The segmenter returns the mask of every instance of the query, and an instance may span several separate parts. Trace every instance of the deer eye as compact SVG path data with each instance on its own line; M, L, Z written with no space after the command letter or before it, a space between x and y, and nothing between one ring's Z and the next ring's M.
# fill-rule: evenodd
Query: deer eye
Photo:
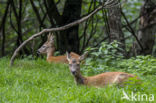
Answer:
M43 46L43 48L46 48L46 46Z

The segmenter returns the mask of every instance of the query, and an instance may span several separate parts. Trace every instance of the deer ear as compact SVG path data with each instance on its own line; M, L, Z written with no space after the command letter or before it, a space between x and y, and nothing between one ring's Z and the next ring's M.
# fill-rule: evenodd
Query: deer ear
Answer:
M81 61L84 60L87 56L88 55L88 51L86 52L82 55L79 57L80 62Z
M54 40L55 37L53 33L51 33L50 39L53 40Z
M52 34L50 34L49 39L48 39L50 43L54 43L54 35Z
M70 61L71 57L69 53L66 51L66 56L68 61Z
M54 34L52 33L51 32L51 36L54 37Z
M50 32L47 36L48 41L49 40L51 36Z

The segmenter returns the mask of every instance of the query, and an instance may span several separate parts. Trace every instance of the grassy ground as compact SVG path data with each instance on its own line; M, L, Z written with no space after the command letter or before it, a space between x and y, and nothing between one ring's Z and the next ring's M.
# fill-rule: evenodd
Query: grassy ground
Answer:
M13 67L9 67L9 59L3 58L4 59L0 59L0 103L148 103L152 93L155 97L153 103L156 103L156 75L141 76L143 83L140 85L134 86L136 85L127 86L123 88L119 88L115 86L108 87L102 88L98 88L82 86L77 86L74 81L74 79L70 73L67 65L59 64L50 64L48 63L44 60L18 60L16 61L14 66ZM136 93L137 95L137 101L131 100L121 99L123 95L123 89L130 97L132 92ZM142 101L138 99L141 94L145 94L148 96L146 102L146 96L143 101Z

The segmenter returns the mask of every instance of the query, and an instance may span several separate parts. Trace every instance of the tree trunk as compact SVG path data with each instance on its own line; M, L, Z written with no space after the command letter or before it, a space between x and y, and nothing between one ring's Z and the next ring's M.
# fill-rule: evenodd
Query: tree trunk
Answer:
M47 0L47 3L45 3L47 7L48 15L50 19L52 27L61 26L65 25L74 21L80 19L81 12L81 8L82 0L66 0L63 12L63 13L61 16L54 1L52 0ZM57 44L58 42L57 46L61 54L63 54L67 51L72 51L78 53L79 53L79 41L78 32L79 26L77 26L79 25L75 26L63 31L60 31L59 35L57 35L57 41L58 39Z
M79 38L78 33L79 25L75 26L66 30L60 32L59 45L59 49L61 53L65 53L67 51L71 52L72 51L78 53L79 53ZM61 25L64 25L74 21L80 19L81 12L81 8L82 0L66 0L64 10L63 12Z
M8 0L7 3L7 4L4 15L2 19L2 22L0 26L0 35L2 35L2 41L1 52L1 56L4 56L5 54L5 38L6 40L5 35L5 24L7 17L8 12L10 3L10 1Z
M142 15L140 19L140 23L139 27L138 38L140 41L143 47L143 50L139 47L137 43L134 43L133 46L133 54L134 56L139 55L147 55L152 54L152 52L155 40L156 30L156 2L153 1L155 0L145 0L145 2L141 9L140 15Z
M21 24L22 20L22 8L23 4L22 0L19 0L19 11L17 21L17 26L18 30L17 28L18 31L17 35L18 33L18 35L16 43L16 44L18 48L23 41L22 34L22 22ZM25 46L23 49L23 53L27 55L29 55L29 52ZM19 53L22 54L22 52Z
M19 0L19 5L18 3L19 10L17 10L17 4L14 3L14 0L10 0L12 9L16 20L17 26L17 30L15 30L17 34L16 46L19 47L17 46L21 46L19 45L23 42L22 33L22 27L21 20L22 22L22 17L23 11L22 13L23 8L22 10L23 4L22 0ZM24 46L21 52L20 50L20 55L24 54L29 55L30 54L28 49L25 47Z
M111 42L115 40L116 40L121 43L120 47L124 49L122 50L125 50L125 44L124 35L122 31L121 17L121 13L120 6L115 6L115 7L108 9L108 19L109 27L110 31L109 29L110 32L109 37L109 41Z

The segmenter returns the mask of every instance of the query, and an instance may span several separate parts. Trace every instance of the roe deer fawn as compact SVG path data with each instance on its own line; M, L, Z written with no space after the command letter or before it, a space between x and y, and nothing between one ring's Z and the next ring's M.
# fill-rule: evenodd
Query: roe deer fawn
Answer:
M48 38L46 42L38 49L37 53L42 54L47 54L47 61L50 62L67 63L68 65L68 60L66 59L66 55L58 56L53 56L55 51L54 38L55 38L54 35L49 33L48 37L46 38ZM73 52L71 52L70 55L75 58L79 58L79 55Z
M85 58L88 53L83 54L83 55L78 58L75 58L71 57L69 53L67 51L66 55L67 53L67 59L69 62L69 68L71 72L74 77L77 84L81 84L89 86L99 87L103 87L110 84L117 84L121 86L122 86L124 82L130 78L132 78L136 77L135 75L123 72L107 72L93 76L87 77L82 76L80 72L80 62Z

